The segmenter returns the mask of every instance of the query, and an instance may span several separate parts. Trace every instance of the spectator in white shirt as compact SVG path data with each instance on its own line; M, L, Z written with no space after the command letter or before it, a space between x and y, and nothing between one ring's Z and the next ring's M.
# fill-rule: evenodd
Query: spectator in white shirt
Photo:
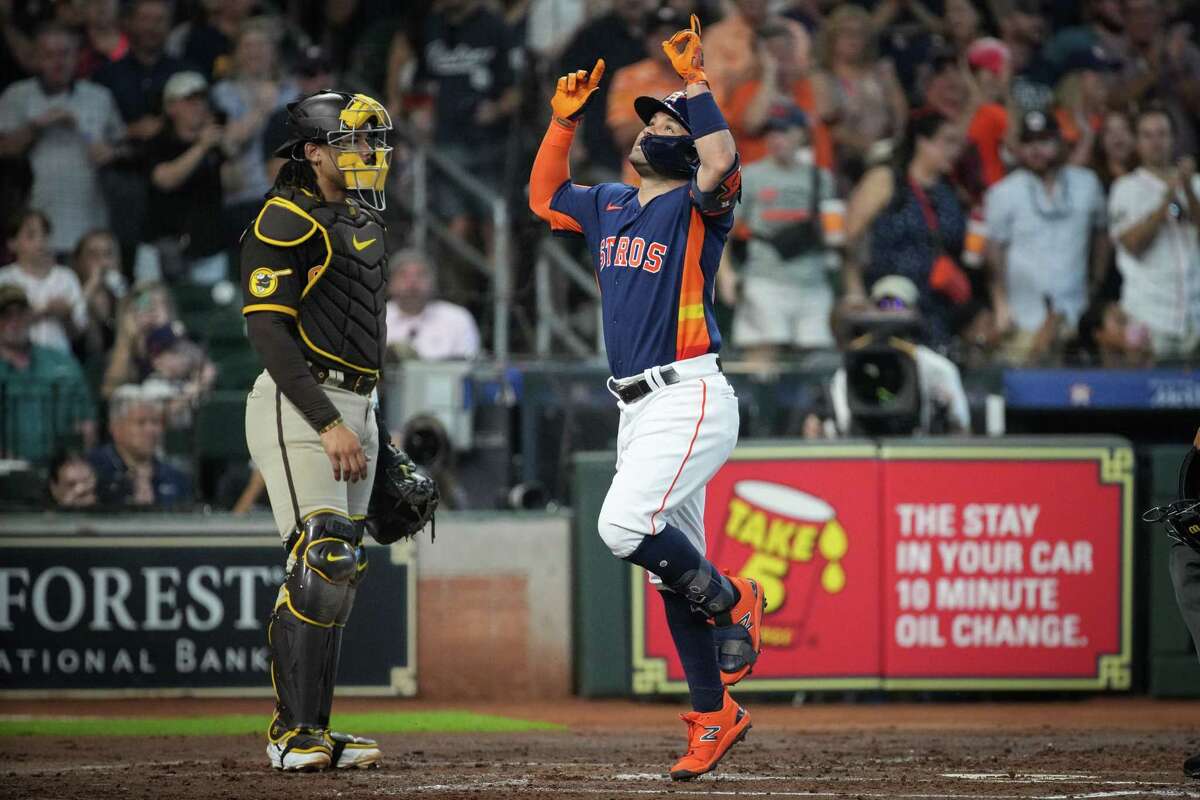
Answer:
M1173 120L1164 110L1143 110L1136 119L1136 145L1141 167L1115 181L1109 203L1110 236L1117 248L1117 266L1122 276L1121 306L1130 317L1148 328L1156 359L1183 359L1195 354L1200 344L1200 243L1197 238L1200 219L1200 182L1194 158L1186 156L1173 165L1170 160L1175 142Z
M114 159L118 140L124 137L125 129L111 92L99 84L75 78L78 42L73 31L53 23L40 30L35 41L36 76L11 84L0 97L0 157L28 156L33 178L30 203L46 212L56 223L50 246L61 257L71 252L79 238L90 229L108 227L109 217L98 179L98 169Z
M426 256L414 250L402 250L391 257L390 266L389 300L387 304L387 342L390 350L402 358L413 358L430 361L472 359L478 356L480 349L480 335L475 321L467 309L449 302L435 299L436 283L434 272Z
M16 214L7 232L7 246L16 258L15 262L0 269L0 285L14 284L23 289L34 315L30 335L31 343L70 354L72 340L84 331L88 322L86 302L78 279L71 268L55 264L50 248L51 225L49 219L41 211L29 209Z
M1089 299L1102 285L1110 251L1105 229L1104 191L1097 177L1090 169L1066 164L1065 151L1054 117L1039 111L1028 111L1021 120L1018 156L1022 166L991 187L986 196L985 206L992 299L998 334L1008 335L1004 353L1011 362L1021 364L1031 358L1036 344L1047 339L1047 325L1055 326L1053 340L1075 326Z

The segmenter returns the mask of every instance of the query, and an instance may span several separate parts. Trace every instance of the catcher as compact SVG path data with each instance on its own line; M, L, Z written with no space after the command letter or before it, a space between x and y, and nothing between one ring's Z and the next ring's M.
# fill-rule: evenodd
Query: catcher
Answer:
M1173 540L1170 557L1170 571L1176 599L1183 619L1200 654L1200 430L1198 430L1192 445L1184 459L1179 472L1178 487L1179 500L1167 505L1153 508L1142 514L1145 522L1162 522L1168 534ZM1187 758L1183 766L1184 773L1192 778L1200 778L1200 753Z
M258 215L242 236L240 264L248 336L266 369L257 379L247 399L246 427L249 450L264 477L274 517L287 552L286 576L278 594L268 630L276 708L268 730L267 754L274 769L295 771L376 766L382 757L376 741L328 729L342 633L368 565L362 536L368 531L383 545L417 533L432 516L438 500L437 489L390 440L372 396L379 379L385 344L386 256L381 212L391 149L386 140L392 123L384 107L366 95L321 91L288 105L288 139L274 154L287 160Z

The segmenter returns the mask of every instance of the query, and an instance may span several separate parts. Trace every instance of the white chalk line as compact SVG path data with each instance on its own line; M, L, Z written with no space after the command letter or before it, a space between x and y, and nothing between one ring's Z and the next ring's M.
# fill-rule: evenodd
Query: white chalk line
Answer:
M539 794L573 795L661 795L665 790L661 788L623 789L564 786L532 786L524 778L504 781L449 784L434 784L399 788L382 787L374 791L376 795L401 795L408 792L477 792L489 789L507 789ZM888 798L902 798L906 800L964 800L981 797L976 793L938 793L835 791L781 791L725 790L713 788L689 788L675 784L669 792L674 796L698 795L707 796L754 797L820 797L843 798L849 797ZM1086 800L1134 796L1159 797L1200 798L1200 792L1169 789L1131 789L1111 792L1089 792L1073 794L1039 795L1011 794L985 796L990 800Z

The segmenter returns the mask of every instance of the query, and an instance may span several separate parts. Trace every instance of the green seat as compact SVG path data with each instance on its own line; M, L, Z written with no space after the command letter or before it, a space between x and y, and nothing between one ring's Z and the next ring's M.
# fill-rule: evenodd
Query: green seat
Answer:
M215 388L219 389L247 391L263 368L257 355L247 343L243 343L238 351L222 353L219 358L215 355L211 355L218 371Z
M170 286L170 291L178 310L181 314L208 311L219 307L212 297L212 287L193 284L181 281Z

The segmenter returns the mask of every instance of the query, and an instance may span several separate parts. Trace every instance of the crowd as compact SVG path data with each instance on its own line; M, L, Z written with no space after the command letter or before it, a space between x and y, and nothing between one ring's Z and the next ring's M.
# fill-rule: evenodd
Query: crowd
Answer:
M545 121L553 76L606 59L608 69L573 151L576 181L634 180L623 157L640 128L631 99L678 88L659 43L696 12L704 24L705 68L737 141L744 170L742 206L716 283L733 354L764 363L846 345L846 319L884 303L920 314L925 350L961 364L1138 366L1193 357L1200 343L1200 182L1195 166L1200 118L1200 53L1195 0L610 0L431 0L399 4L382 0L0 0L0 213L5 221L0 288L0 456L55 467L54 498L95 497L101 502L164 505L196 494L163 455L210 391L244 389L253 370L236 318L237 242L283 162L270 156L283 137L286 102L329 85L367 92L385 102L398 130L388 234L394 257L389 337L398 358L474 358L481 348L476 316L487 308L478 278L447 253L411 251L406 203L410 148L428 146L513 202L517 304L528 291L539 225L522 214L529 163ZM460 187L439 182L431 203L453 234L487 252L494 238L486 205ZM73 479L87 464L92 481Z

